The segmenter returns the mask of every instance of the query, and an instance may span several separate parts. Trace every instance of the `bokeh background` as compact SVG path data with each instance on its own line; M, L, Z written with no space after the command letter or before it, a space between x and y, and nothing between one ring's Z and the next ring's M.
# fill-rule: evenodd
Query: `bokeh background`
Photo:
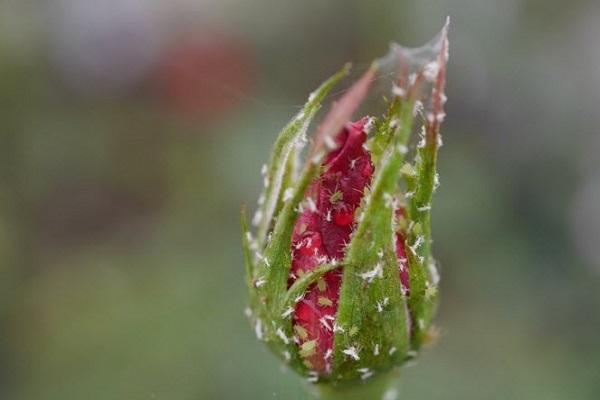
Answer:
M441 341L413 366L403 371L401 399L599 399L600 387L600 4L595 0L422 0L416 1L294 0L1 0L0 9L0 398L21 400L120 399L303 399L301 379L281 371L278 362L256 341L243 315L246 297L239 240L238 211L242 201L253 205L261 186L259 170L276 135L314 87L348 60L360 70L385 52L391 39L409 45L421 45L439 30L447 14L452 17L447 116L440 162L441 186L436 196L433 218L436 254L442 269Z

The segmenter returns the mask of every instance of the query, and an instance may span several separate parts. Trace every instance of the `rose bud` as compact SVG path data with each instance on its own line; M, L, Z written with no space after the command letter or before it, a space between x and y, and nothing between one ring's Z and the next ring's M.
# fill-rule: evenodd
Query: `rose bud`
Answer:
M443 117L445 73L447 50L447 24L438 37L422 48L408 49L394 44L389 55L374 62L370 69L335 103L316 131L303 166L298 165L308 126L327 94L348 72L347 66L324 83L312 94L304 107L282 131L276 141L268 164L263 169L264 189L253 222L257 231L251 234L242 209L243 246L250 303L247 313L257 336L291 368L326 390L336 391L379 375L384 376L416 355L428 338L437 301L438 275L431 252L430 218L432 194L437 186L436 159L441 140L440 127ZM380 118L366 117L350 122L377 76L393 76L392 94L385 113ZM415 133L420 136L415 146L410 139Z

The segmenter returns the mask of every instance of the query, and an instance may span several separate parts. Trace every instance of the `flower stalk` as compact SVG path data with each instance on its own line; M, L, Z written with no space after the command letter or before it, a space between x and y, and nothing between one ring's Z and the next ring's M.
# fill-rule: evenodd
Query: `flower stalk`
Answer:
M334 386L330 384L317 384L310 386L308 391L317 399L322 400L358 400L373 399L392 400L397 399L398 395L397 382L399 373L391 372L378 375L367 381L363 381Z

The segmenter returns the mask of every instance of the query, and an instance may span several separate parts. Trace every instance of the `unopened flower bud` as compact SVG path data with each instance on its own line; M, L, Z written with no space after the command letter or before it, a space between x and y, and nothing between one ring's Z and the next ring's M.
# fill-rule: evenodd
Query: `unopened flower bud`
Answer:
M313 93L304 107L279 135L264 173L265 189L255 215L256 233L250 234L244 214L242 220L244 252L250 298L249 316L258 339L264 341L283 361L310 381L335 386L344 382L369 380L394 368L415 357L427 339L436 305L439 278L431 252L430 219L432 193L437 186L436 164L441 118L426 118L428 114L443 115L447 39L445 27L438 38L424 48L409 50L396 45L385 58L378 60L337 102L318 128L303 167L296 165L307 128L325 96L348 71L348 66L332 77ZM368 92L375 75L391 67L395 74L393 96L388 102L387 111L378 118L364 117L354 122L348 122ZM423 109L425 117L413 114L416 103Z

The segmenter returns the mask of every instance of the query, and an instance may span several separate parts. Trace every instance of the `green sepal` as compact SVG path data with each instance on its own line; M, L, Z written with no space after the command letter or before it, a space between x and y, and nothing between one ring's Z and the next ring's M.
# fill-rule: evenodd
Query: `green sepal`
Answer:
M241 205L240 220L242 235L242 242L243 256L245 268L245 277L246 283L251 294L253 291L252 284L252 280L254 273L254 264L252 256L251 248L251 244L252 238L248 226L246 212L246 205Z
M279 134L272 150L265 177L265 189L262 195L263 200L257 211L257 244L260 249L264 246L267 234L272 226L273 218L278 205L283 197L283 184L288 168L288 159L305 134L308 127L314 116L321 107L321 103L330 90L349 72L349 66L346 66L327 80L309 96L309 100L304 106Z
M412 345L415 350L419 349L424 341L437 305L437 290L430 274L430 269L435 268L431 254L431 207L432 197L435 187L438 144L436 134L423 134L422 143L417 149L414 168L414 175L406 177L408 191L413 193L408 202L408 217L411 222L408 229L406 243L410 268L409 273L411 288L409 303L410 310L415 319L413 329Z
M267 183L257 213L259 215L256 239L250 241L245 215L242 216L242 226L244 257L246 265L247 283L250 289L250 318L259 339L270 343L269 347L281 358L288 359L296 353L294 345L289 338L285 345L280 329L287 335L289 331L281 316L279 305L287 290L287 281L291 263L290 248L292 231L297 215L298 205L303 199L305 190L319 172L319 167L310 161L306 164L300 177L296 176L297 160L300 142L310 122L321 106L321 102L329 92L349 71L349 65L346 66L327 80L309 96L308 102L280 133L275 143L266 172L265 179ZM292 196L284 196L285 190L292 190Z
M367 368L373 372L386 371L403 362L409 349L410 327L406 299L402 293L398 263L395 250L395 231L394 227L395 209L389 199L397 193L401 167L405 152L398 151L398 145L404 145L409 136L412 123L412 115L408 103L393 108L379 128L387 131L375 133L389 136L385 151L378 161L373 184L369 192L364 195L362 209L358 215L359 222L351 241L346 250L342 285L338 304L337 323L342 329L335 332L333 361L334 380L352 380L362 377L361 368ZM348 349L357 351L358 359L348 354ZM391 118L399 118L395 124L390 123Z
M293 190L293 195L284 205L276 220L269 242L267 243L262 261L258 263L258 273L264 273L266 277L266 284L258 290L265 293L266 307L276 306L277 302L282 298L287 290L287 283L291 266L291 239L294 225L298 215L298 206L304 198L304 194L309 185L315 178L319 169L317 165L309 162L300 178Z
M291 256L290 251L292 231L297 217L299 203L303 200L305 191L308 186L315 178L320 169L316 164L308 163L296 185L292 196L284 205L278 216L263 256L258 260L252 282L263 281L257 288L256 284L251 288L255 301L251 305L253 313L253 320L255 327L258 322L262 329L263 341L268 342L271 350L296 370L305 373L306 369L298 355L298 346L293 342L291 332L291 322L283 316L282 304L287 292L287 283L291 266Z
M288 190L292 190L293 186L298 178L299 158L301 149L294 147L291 152L287 160L283 177L282 182L282 190L283 196L279 196L278 202L274 214L272 215L276 216L280 213L285 203L284 201L285 191Z

